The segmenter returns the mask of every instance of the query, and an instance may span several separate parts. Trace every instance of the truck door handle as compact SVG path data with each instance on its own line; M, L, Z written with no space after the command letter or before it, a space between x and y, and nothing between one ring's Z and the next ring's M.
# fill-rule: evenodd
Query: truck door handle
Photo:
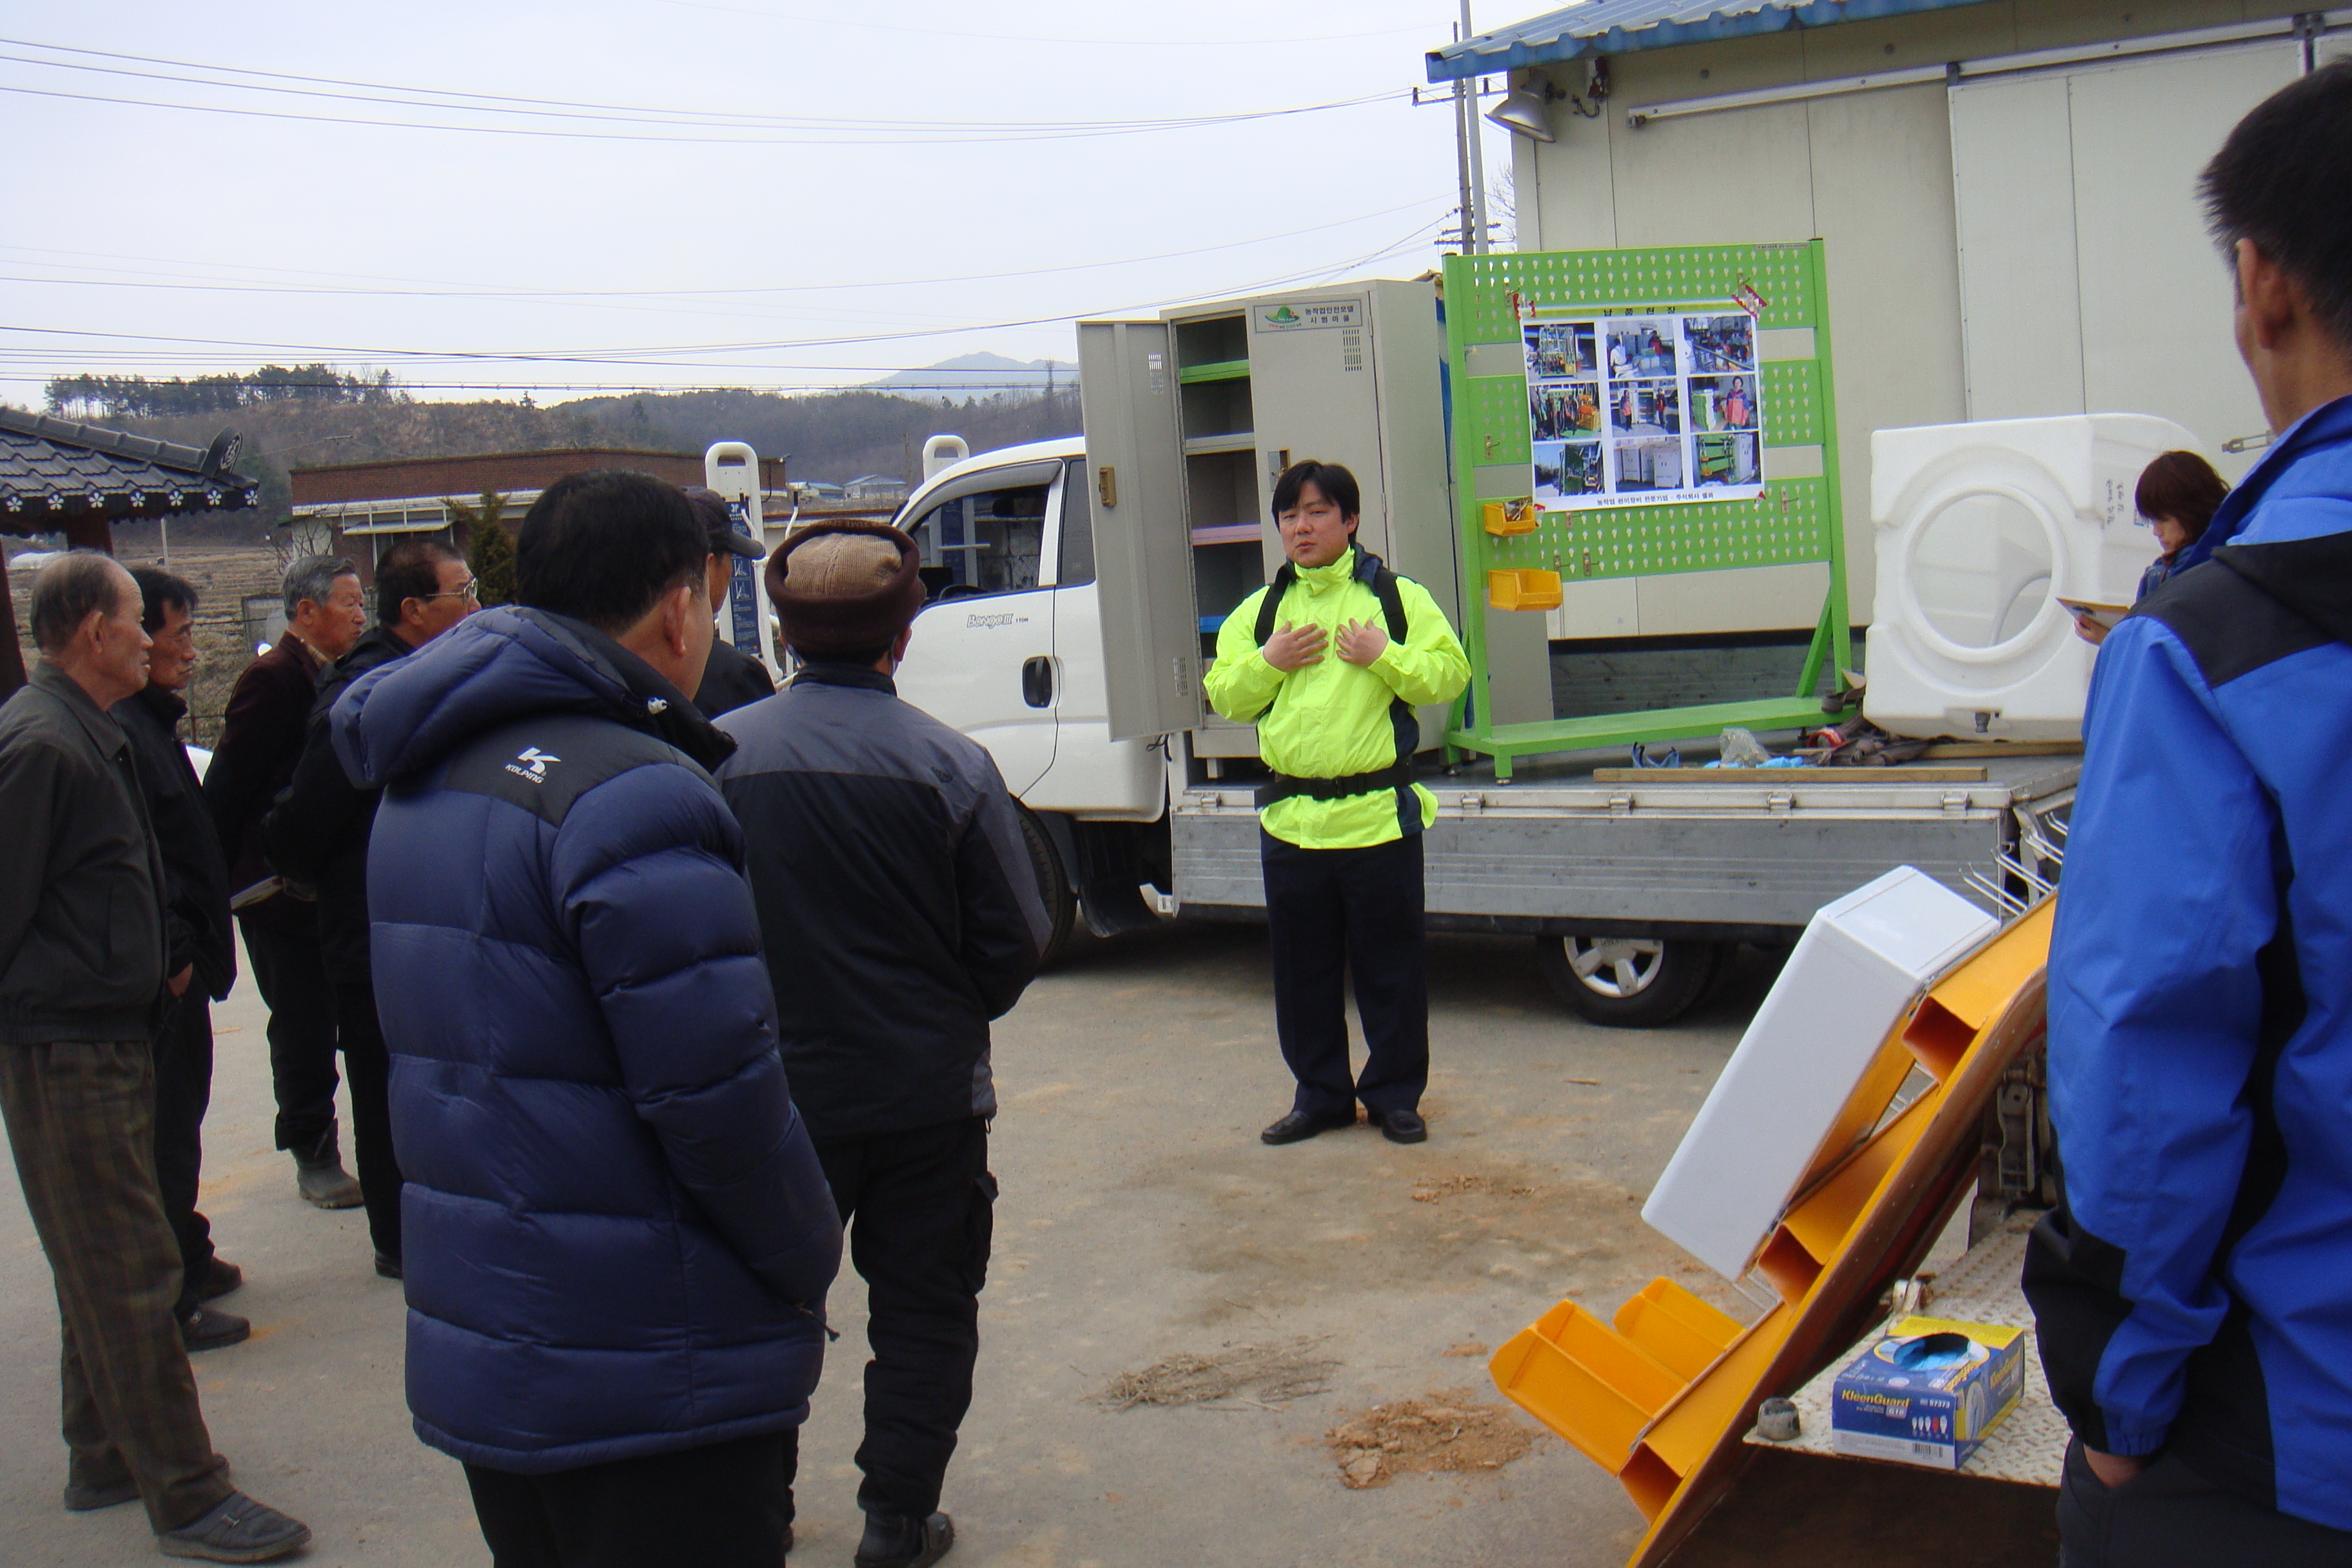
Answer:
M1021 683L1024 700L1030 707L1042 710L1052 703L1054 692L1052 661L1049 657L1040 656L1028 658L1022 667Z

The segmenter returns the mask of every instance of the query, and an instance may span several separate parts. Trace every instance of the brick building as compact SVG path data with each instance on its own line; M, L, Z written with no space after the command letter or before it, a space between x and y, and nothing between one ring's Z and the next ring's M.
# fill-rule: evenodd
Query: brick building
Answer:
M471 544L467 528L450 513L449 501L472 508L486 489L497 491L504 500L503 519L514 527L544 488L565 475L608 468L643 471L682 486L701 485L706 479L702 454L604 448L576 448L361 462L290 469L292 525L322 532L324 552L348 555L359 564L363 582L372 584L374 560L404 537L440 537L463 551ZM785 481L785 458L760 458L762 513L772 521L789 514L793 504Z

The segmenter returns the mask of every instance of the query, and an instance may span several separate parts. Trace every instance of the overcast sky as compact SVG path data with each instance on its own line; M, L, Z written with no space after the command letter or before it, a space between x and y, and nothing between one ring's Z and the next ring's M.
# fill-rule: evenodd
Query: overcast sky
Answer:
M82 372L168 375L312 361L388 369L424 396L562 396L614 386L836 385L984 348L1022 359L1074 357L1071 319L1305 281L1424 270L1456 198L1452 114L1406 99L1457 15L1448 0L1187 0L1177 5L1076 0L411 0L370 6L89 0L8 6L0 24L0 398L37 406L48 376ZM1545 10L1539 3L1479 11L1485 27ZM1486 128L1489 180L1507 164L1504 135ZM1098 133L1107 128L1201 118L1211 123Z

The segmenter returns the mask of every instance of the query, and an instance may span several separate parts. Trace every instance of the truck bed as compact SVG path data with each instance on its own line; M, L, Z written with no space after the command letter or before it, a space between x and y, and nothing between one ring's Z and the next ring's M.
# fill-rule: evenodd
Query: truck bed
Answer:
M2000 912L1969 874L2000 881L2002 856L2017 854L2026 822L2064 817L2081 768L2079 756L1983 759L1983 782L1950 782L1951 763L1744 774L1734 780L1595 781L1595 763L1538 767L1522 761L1510 783L1496 782L1488 767L1426 768L1422 779L1438 799L1439 816L1426 844L1427 907L1436 929L1777 941L1791 940L1820 906L1899 865L1913 865L1992 912ZM1171 822L1176 898L1187 917L1263 919L1256 819L1251 786L1235 780L1194 785L1175 797ZM1623 760L1620 752L1598 762L1604 770Z

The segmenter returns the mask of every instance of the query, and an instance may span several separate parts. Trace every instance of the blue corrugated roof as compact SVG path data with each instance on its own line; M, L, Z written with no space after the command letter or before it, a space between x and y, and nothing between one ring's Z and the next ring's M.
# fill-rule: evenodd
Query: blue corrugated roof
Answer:
M1611 55L1911 14L1984 2L1980 0L1806 0L1787 4L1757 0L1588 0L1580 4L1430 51L1425 58L1428 80L1441 82L1591 56Z

